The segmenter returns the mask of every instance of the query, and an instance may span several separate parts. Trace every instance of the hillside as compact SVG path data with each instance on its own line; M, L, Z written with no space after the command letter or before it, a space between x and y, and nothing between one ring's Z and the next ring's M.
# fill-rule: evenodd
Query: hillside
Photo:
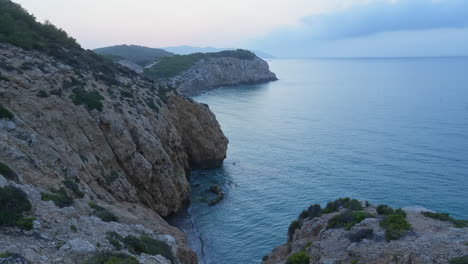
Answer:
M207 53L218 52L226 50L236 50L232 48L223 48L205 47L183 46L174 46L172 47L163 47L164 50L180 55L186 55L194 53ZM266 59L270 59L274 58L274 56L265 52L258 50L252 50L259 58Z
M144 75L154 80L163 82L175 88L181 93L189 95L197 94L201 92L225 86L232 86L246 84L255 84L277 80L276 75L269 70L268 63L258 57L252 52L245 50L238 49L211 53L197 53L186 55L176 55L172 57L162 58L159 62L144 70Z
M104 55L108 58L115 61L121 60L121 59L129 61L138 65L142 67L146 66L158 60L163 57L169 57L175 54L162 49L152 48L134 45L117 45L115 46L105 47L96 49L93 51L101 55Z
M192 168L213 168L221 165L225 157L228 143L214 115L209 108L181 95L166 85L152 81L81 47L63 31L50 24L40 24L20 6L8 0L0 0L0 150L0 245L0 263L197 263L197 256L186 244L185 236L179 229L171 227L162 217L177 211L186 203L190 187L187 178Z

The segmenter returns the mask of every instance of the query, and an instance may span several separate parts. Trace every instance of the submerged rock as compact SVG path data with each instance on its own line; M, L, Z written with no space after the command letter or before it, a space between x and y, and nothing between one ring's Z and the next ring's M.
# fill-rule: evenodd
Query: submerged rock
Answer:
M217 194L217 195L221 193L223 189L222 188L222 187L218 185L214 185L210 187L210 191L215 194Z

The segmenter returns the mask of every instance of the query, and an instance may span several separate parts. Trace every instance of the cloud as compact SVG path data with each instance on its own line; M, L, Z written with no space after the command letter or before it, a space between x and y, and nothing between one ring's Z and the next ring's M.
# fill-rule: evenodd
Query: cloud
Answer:
M400 0L398 1L385 1L373 2L363 5L356 5L337 12L309 16L302 19L299 26L286 28L272 32L250 43L257 48L274 53L282 53L281 48L294 49L296 53L304 53L315 54L312 50L318 46L323 46L329 42L336 46L342 42L349 42L353 39L363 39L361 44L365 45L364 39L369 43L378 43L371 38L382 38L382 35L391 35L393 38L384 38L390 41L394 41L404 45L404 40L398 39L398 35L407 37L409 32L436 32L432 34L418 34L431 37L427 40L437 39L437 32L446 30L457 31L461 34L466 34L468 26L468 1L464 0ZM465 40L467 36L459 36ZM355 44L360 41L351 41Z
M463 28L468 26L468 1L464 0L443 0L439 1L423 0L402 0L395 2L384 2L374 3L364 6L355 6L337 13L318 15L304 18L302 22L309 31L310 35L319 38L330 38L334 39L345 38L360 37L385 32L416 30L424 30L446 28Z

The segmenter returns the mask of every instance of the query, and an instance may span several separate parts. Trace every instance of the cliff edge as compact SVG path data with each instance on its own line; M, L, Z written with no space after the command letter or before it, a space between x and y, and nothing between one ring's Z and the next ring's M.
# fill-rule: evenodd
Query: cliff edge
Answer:
M298 219L291 223L288 232L288 242L275 248L271 253L263 258L263 264L301 264L316 263L324 264L343 263L362 264L405 263L468 263L468 221L452 219L448 214L435 213L421 207L410 207L396 210L386 205L377 206L347 198L343 198L329 203L324 209L317 205L313 205L299 215Z
M197 257L186 245L184 234L179 230L168 225L162 217L178 211L187 200L189 189L188 177L192 168L209 168L220 166L225 158L228 142L213 114L206 105L199 104L163 84L147 79L92 52L84 50L63 31L48 23L40 24L20 6L8 0L0 0L0 16L8 19L0 20L0 154L0 231L2 238L0 245L0 262L18 255L31 255L33 259L25 258L24 263L81 263L94 254L111 251L117 254L130 254L128 258L137 257L141 263L165 263L164 259L159 262L144 262L145 254L155 256L163 249L174 253L166 255L171 263L197 263ZM61 258L66 253L75 258ZM25 207L15 207L20 201ZM118 236L113 233L121 230Z

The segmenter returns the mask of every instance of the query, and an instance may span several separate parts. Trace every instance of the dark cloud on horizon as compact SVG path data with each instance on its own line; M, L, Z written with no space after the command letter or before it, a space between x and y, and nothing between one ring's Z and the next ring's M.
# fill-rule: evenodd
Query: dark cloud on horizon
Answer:
M253 46L274 53L279 48L296 49L296 52L301 50L305 52L310 49L325 42L337 42L360 38L367 38L393 32L424 31L447 29L468 29L468 0L400 0L395 2L375 2L363 5L357 5L337 12L306 17L301 20L300 26L293 28L288 28L276 31L252 42Z
M437 1L425 0L402 0L393 3L387 2L379 2L373 3L363 6L355 6L335 13L306 17L302 21L306 30L308 30L311 37L336 39L345 38L360 37L385 32L400 31L423 30L446 28L463 28L468 26L468 1L464 0L441 0Z

